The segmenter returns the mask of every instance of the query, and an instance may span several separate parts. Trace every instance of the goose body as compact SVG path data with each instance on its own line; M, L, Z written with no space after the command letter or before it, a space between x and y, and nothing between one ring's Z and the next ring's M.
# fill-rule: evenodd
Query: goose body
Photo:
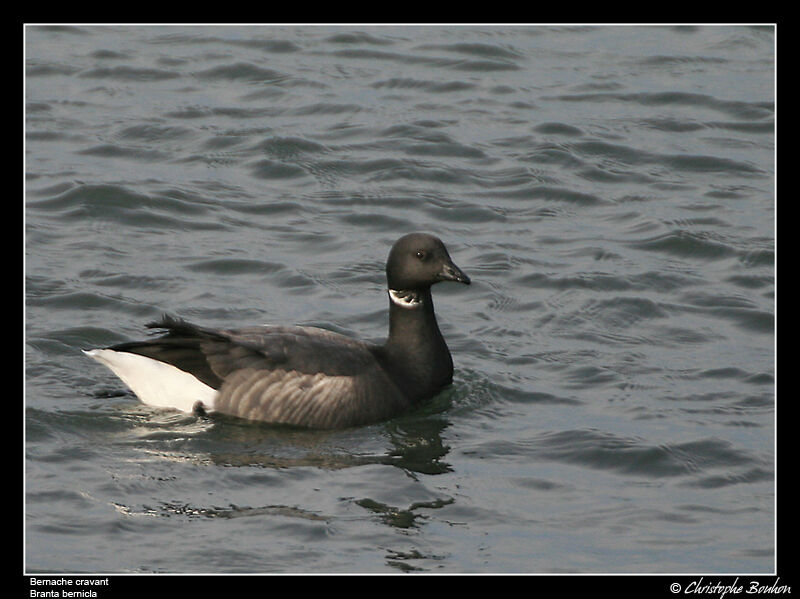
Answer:
M431 235L416 233L399 238L390 251L386 269L389 292L389 335L384 345L372 344L319 328L298 326L268 326L210 330L169 316L146 326L163 332L156 338L84 351L89 356L110 368L145 404L184 411L218 412L247 419L322 429L341 428L385 420L411 409L452 382L453 360L437 325L430 288L438 281L454 281L469 284L471 280L451 260L443 243Z

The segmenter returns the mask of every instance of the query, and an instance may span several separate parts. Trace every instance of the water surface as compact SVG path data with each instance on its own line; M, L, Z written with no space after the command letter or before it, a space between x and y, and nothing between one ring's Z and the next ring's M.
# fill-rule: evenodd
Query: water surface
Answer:
M775 571L774 338L774 30L769 27L358 27L29 26L26 31L25 375L25 567L28 572L210 573L769 572ZM210 327L281 322L313 325L372 340L387 334L384 258L396 237L416 229L437 233L474 284L435 287L436 312L456 363L455 385L416 412L382 424L333 432L313 432L157 411L140 404L115 377L78 350L144 337L144 324L167 312Z

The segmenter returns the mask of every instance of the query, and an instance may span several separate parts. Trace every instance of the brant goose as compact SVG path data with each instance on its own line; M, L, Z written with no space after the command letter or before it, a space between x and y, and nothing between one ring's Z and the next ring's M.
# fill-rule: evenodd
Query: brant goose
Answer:
M350 427L389 419L430 398L452 382L453 361L436 321L430 287L441 280L470 284L470 279L452 261L442 241L428 234L414 233L399 238L390 251L386 267L390 313L389 336L383 345L371 344L319 328L300 326L269 326L214 330L166 316L146 326L163 331L161 336L147 341L125 343L83 352L108 367L146 404L197 413L216 412L253 420L323 429Z

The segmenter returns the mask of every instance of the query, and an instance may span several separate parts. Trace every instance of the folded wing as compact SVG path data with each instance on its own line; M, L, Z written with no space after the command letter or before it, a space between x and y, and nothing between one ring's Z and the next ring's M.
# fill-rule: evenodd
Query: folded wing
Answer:
M213 407L215 411L249 419L324 428L351 426L383 419L405 407L407 402L381 366L376 354L377 347L332 332L311 327L277 326L222 330L201 328L181 320L166 317L148 326L166 333L149 341L120 344L111 349L142 355L174 366L218 391Z

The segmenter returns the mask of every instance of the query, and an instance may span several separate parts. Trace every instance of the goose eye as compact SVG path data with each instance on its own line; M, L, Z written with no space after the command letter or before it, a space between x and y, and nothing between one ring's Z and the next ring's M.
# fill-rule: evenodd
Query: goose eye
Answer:
M423 260L426 258L426 254L425 252L420 250L416 252L416 257L421 260Z

